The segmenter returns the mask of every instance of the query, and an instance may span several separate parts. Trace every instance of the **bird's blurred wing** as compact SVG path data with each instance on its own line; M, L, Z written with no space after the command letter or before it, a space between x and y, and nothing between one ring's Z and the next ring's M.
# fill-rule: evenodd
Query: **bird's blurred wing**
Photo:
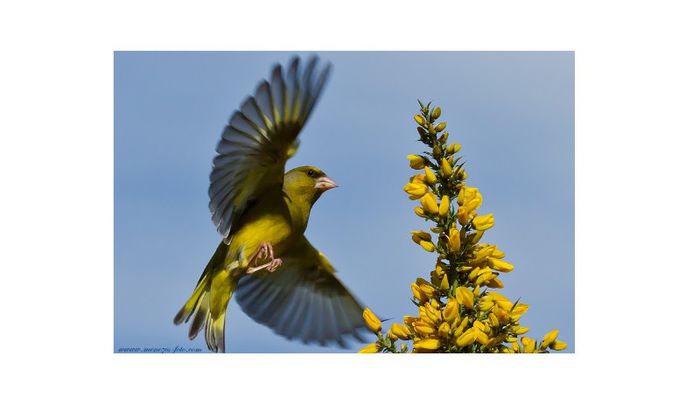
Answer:
M352 336L359 341L365 341L360 333L367 330L362 315L363 307L335 275L335 270L325 256L313 247L305 238L289 252L279 258L283 261L281 267L274 272L261 271L240 278L235 296L243 311L256 321L269 327L276 333L292 340L300 340L306 343L317 343L323 345L333 341L343 348L347 346L344 338Z
M293 156L299 144L298 135L312 111L329 75L331 65L327 64L318 71L318 58L314 55L303 68L298 57L293 57L285 73L279 63L273 68L270 80L261 81L254 96L249 96L233 115L224 130L216 150L218 154L214 159L209 188L209 207L212 214L212 220L220 234L229 242L232 230L248 206L269 188L282 185L286 160Z

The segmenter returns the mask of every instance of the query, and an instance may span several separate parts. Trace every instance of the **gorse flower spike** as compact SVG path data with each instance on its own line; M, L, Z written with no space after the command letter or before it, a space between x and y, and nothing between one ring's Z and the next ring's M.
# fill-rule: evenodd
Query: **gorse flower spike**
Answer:
M493 290L505 287L501 276L514 270L514 265L504 260L507 255L495 245L480 243L484 234L496 224L493 214L479 214L484 199L478 188L466 186L467 172L457 153L463 147L458 143L448 144L447 122L434 123L442 114L440 107L432 108L419 102L421 111L414 116L420 141L429 148L421 155L408 155L410 169L423 171L411 177L403 189L412 201L418 201L420 205L414 207L414 213L430 225L428 229L411 231L411 239L428 253L435 254L436 260L434 268L427 270L428 276L418 278L410 286L413 302L418 308L418 316L403 316L403 323L394 323L386 334L381 333L381 321L367 308L363 315L368 327L377 334L377 341L361 349L361 353L389 352L393 353L412 352L525 353L541 353L566 349L566 343L558 340L558 330L552 330L539 342L524 335L529 329L518 323L529 307L518 299L514 303L504 295ZM398 340L407 341L397 346Z

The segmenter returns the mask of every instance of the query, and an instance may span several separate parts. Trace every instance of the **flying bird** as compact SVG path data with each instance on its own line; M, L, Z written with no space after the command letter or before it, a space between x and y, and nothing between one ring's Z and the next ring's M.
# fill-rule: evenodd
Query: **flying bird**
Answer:
M206 266L191 296L173 319L176 324L190 321L189 338L194 339L203 328L208 349L215 352L225 352L225 321L228 304L233 294L244 312L253 319L289 339L324 345L334 342L346 348L346 338L351 336L362 342L361 334L366 328L362 316L362 305L335 275L336 271L326 257L311 244L304 235L312 207L323 193L338 186L322 170L313 166L298 167L285 172L286 161L294 155L299 145L298 136L318 100L330 73L330 64L320 66L318 57L313 56L304 64L295 56L285 70L278 64L274 66L269 81L261 81L253 97L249 96L231 117L220 138L210 177L209 195L212 220L223 239Z

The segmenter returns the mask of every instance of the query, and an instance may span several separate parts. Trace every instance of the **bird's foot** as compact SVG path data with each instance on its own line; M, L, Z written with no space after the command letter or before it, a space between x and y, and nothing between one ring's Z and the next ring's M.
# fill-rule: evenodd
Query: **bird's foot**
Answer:
M251 262L258 264L261 262L266 261L269 257L270 261L274 259L274 254L272 246L269 242L263 242L258 248L251 258Z
M273 272L281 266L282 260L274 257L274 254L272 246L269 242L263 242L256 251L250 261L258 266L249 267L246 271L247 275L253 273L266 268L269 272ZM259 263L266 260L269 259L268 263L262 264Z
M251 274L263 269L267 269L268 272L273 272L278 269L281 265L282 264L282 260L278 258L274 258L276 259L273 259L269 262L263 265L253 267L249 267L246 271L247 274Z

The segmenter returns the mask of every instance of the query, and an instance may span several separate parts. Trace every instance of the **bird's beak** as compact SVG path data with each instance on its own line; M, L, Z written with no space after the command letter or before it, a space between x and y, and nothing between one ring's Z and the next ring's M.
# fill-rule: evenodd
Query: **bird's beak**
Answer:
M316 181L315 188L322 192L332 189L339 186L334 182L334 181L327 177L320 177L316 179Z

